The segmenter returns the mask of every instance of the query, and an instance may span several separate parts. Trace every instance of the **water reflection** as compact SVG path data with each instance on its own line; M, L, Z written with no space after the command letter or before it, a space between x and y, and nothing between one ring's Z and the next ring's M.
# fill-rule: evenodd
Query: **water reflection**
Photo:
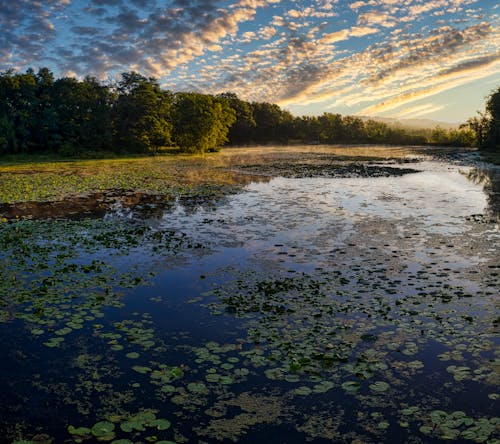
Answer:
M476 185L483 185L485 194L486 193L488 205L486 209L485 215L489 218L497 222L500 221L500 168L493 166L489 167L476 167L471 169L466 175L467 178Z

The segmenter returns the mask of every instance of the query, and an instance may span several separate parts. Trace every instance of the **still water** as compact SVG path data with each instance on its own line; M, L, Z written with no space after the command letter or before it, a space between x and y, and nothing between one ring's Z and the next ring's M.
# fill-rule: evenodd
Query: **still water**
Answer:
M352 149L323 151L320 159L296 148L296 157L286 157L282 149L265 151L266 163L252 162L263 150L246 150L239 164L232 165L231 173L256 177L246 187L222 199L127 207L115 206L102 217L73 220L63 218L11 221L0 226L1 257L0 360L0 442L209 443L213 442L356 443L500 442L498 317L499 249L497 170L485 170L459 159L393 149L390 157L352 159Z

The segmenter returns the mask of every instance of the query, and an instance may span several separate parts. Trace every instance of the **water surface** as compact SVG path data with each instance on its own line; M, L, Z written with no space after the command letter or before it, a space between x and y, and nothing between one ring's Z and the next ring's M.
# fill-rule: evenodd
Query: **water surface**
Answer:
M129 207L119 202L95 218L41 218L8 222L0 225L2 288L0 331L4 340L0 346L2 399L0 406L0 434L6 442L193 442L360 443L399 442L498 442L499 355L498 346L499 234L495 210L495 173L470 164L468 157L432 156L422 150L365 148L312 148L233 150L223 151L221 168L243 177L256 178L238 192L214 201L143 202Z

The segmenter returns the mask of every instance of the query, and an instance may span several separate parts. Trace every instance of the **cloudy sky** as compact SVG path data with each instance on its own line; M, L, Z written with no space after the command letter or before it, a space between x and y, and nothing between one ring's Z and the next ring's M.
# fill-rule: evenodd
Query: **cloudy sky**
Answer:
M88 74L104 79L113 78L122 72L133 70L158 78L163 87L174 90L191 90L210 93L232 91L245 100L277 103L297 115L336 112L343 114L374 115L405 118L429 118L452 122L463 121L484 107L484 97L500 84L500 37L498 28L500 9L496 0L98 0L0 0L0 70L48 67L58 76L83 76Z

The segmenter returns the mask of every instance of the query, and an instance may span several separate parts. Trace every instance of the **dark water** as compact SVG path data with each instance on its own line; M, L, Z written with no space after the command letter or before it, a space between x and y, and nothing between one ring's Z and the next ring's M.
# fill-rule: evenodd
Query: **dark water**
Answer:
M241 192L211 204L172 205L145 212L117 206L101 218L77 220L47 219L4 223L0 226L2 291L0 318L1 366L0 441L5 442L190 442L356 443L499 442L499 355L498 340L499 240L493 174L478 178L478 171L451 161L407 160L403 166L391 164L390 168L408 168L407 174L341 176L295 174L252 183Z

